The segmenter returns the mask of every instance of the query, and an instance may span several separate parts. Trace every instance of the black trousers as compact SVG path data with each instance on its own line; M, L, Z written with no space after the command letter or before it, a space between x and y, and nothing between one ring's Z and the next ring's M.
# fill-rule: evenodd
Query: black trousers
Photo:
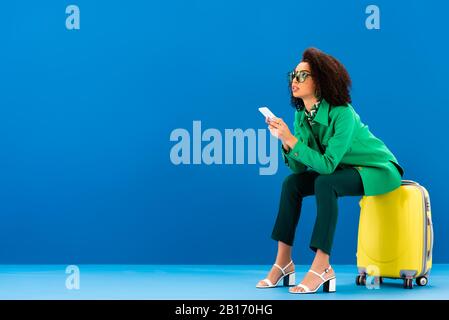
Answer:
M293 245L297 224L299 220L303 198L314 194L316 198L317 215L310 244L310 248L315 252L319 249L330 255L331 253L334 235L337 223L338 211L338 197L343 196L359 196L364 195L364 191L362 181L359 173L354 167L336 169L332 174L320 174L315 171L311 170L296 174L292 174L286 177L283 183L280 199L279 210L271 236L273 240L281 241L291 246Z

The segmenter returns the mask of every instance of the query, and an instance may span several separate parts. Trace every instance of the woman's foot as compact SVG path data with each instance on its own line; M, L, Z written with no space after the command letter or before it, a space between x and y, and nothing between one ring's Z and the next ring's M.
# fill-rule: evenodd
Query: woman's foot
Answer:
M275 263L280 267L273 266L268 274L269 275L265 278L268 279L274 286L284 274L288 274L294 272L295 268L294 263L290 260L291 261L286 263L280 264L282 263ZM266 281L262 280L258 282L257 287L270 287L270 286ZM281 269L283 269L285 273L283 273Z
M323 279L319 276L312 272L307 272L306 276L304 278L301 283L303 285L310 289L310 291L314 291L323 283ZM313 265L311 269L319 274L323 274L323 278L326 280L335 277L335 273L333 269L333 268L328 267L328 270L324 267L320 268L313 268ZM304 291L306 290L298 285L297 286L290 288L289 291L293 293L300 292L306 292Z

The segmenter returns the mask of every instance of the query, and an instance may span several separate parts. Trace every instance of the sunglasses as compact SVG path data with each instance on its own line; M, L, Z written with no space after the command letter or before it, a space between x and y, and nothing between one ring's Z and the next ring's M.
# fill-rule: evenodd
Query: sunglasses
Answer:
M293 78L297 80L297 82L302 83L307 79L307 77L311 76L311 75L308 71L302 70L300 71L292 71L288 73L288 77L290 82L293 82Z

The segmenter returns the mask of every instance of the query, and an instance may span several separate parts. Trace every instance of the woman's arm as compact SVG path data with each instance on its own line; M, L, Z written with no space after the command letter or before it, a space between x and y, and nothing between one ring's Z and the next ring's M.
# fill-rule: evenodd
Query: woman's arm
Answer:
M314 170L321 174L330 174L334 171L349 148L352 143L355 125L355 118L352 109L348 107L344 107L338 115L335 121L335 131L333 136L329 138L328 146L324 154L321 153L309 147L305 144L301 142L295 137L288 136L284 139L291 149L289 153L286 155L289 159L298 161L305 165L310 167Z
M307 167L302 163L289 157L288 156L288 155L291 151L287 153L284 149L285 148L281 147L282 151L282 154L285 164L290 168L293 173L301 173L307 170Z
M281 145L282 154L285 164L290 168L293 173L299 173L303 172L307 170L307 167L302 163L296 160L292 159L290 159L287 155L291 152L291 148L289 144L284 140ZM297 134L296 130L296 126L295 129L295 135ZM293 138L297 139L296 137Z
M285 150L285 153L288 153L291 149L289 145L284 142L282 142L282 147L284 152Z

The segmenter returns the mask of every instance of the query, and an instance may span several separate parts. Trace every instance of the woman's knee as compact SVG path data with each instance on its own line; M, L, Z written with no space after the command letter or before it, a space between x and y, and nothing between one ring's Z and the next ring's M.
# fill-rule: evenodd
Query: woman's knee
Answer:
M290 174L284 178L282 186L283 191L295 190L298 182L298 179L301 179L298 174Z
M332 177L329 175L319 175L315 180L314 185L315 189L315 193L318 193L323 191L326 192L333 189Z
M313 188L314 180L317 175L309 172L303 173L294 173L289 175L285 177L282 186L282 192L293 193L300 196L303 197L313 194Z

